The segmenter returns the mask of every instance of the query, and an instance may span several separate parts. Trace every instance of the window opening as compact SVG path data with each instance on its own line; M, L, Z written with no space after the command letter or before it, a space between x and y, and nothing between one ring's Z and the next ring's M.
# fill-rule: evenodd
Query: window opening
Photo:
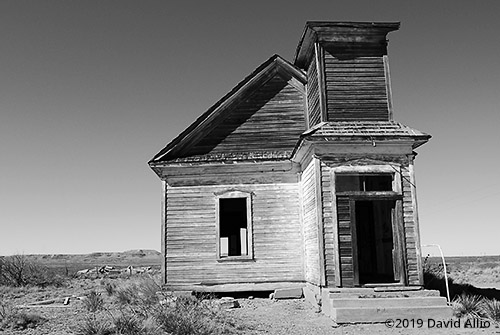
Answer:
M336 177L336 184L335 182L337 192L360 191L392 191L392 174L352 174L346 175L342 174L338 174Z
M248 256L248 233L247 210L247 198L221 198L219 201L219 212L220 246L220 258L231 256Z

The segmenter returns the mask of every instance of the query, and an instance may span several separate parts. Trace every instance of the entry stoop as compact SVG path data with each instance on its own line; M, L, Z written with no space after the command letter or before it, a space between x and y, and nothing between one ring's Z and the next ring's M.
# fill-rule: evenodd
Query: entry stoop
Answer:
M424 290L419 287L392 287L354 288L337 288L331 289L325 288L322 292L322 311L333 319L337 323L379 323L384 322L389 319L422 319L426 323L428 319L439 320L449 320L452 316L452 309L447 304L445 297L440 297L438 291L430 290Z

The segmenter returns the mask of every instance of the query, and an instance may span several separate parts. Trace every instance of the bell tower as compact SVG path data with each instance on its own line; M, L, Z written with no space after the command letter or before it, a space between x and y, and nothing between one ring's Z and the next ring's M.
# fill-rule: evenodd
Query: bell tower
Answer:
M307 22L304 32L297 48L294 64L308 73L307 103L308 107L308 126L312 127L321 122L350 121L392 121L392 107L389 72L387 56L387 41L386 37L389 32L399 29L399 23L317 22Z

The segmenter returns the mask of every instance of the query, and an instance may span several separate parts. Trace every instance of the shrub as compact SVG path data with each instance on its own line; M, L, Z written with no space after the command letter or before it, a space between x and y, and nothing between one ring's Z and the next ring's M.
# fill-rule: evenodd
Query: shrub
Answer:
M455 297L452 302L452 307L454 310L456 316L460 318L481 318L484 316L483 301L484 299L480 296L474 295L462 294Z
M216 335L231 334L236 328L220 308L210 300L204 300L200 297L188 296L174 297L166 292L160 292L160 286L151 278L133 282L126 285L116 287L112 293L120 309L117 316L104 308L102 298L94 291L90 293L84 301L87 309L91 314L78 329L77 333L83 335L111 334L111 330L113 334L156 335L162 334L177 335ZM97 319L97 312L103 308L109 316L108 323Z
M499 324L500 322L500 301L499 301L495 299L489 300L491 299L484 299L483 310L484 316L491 320L497 324Z
M127 309L134 314L140 315L142 318L146 319L151 316L155 309L159 304L159 298L157 293L161 288L154 280L153 278L142 278L142 279L117 288L115 294L116 301L117 301L121 308Z
M102 294L95 292L97 291L92 290L85 298L83 301L84 306L86 310L92 313L94 313L100 310L104 310L104 300L101 295Z
M105 290L108 296L112 296L115 292L116 288L116 285L113 283L109 282L105 282L104 285Z
M36 314L23 312L9 306L2 302L0 302L0 330L20 330L36 328L40 324L46 321L46 319Z
M77 326L75 330L77 335L110 335L114 333L113 329L107 320L97 319L95 315L91 315L86 317L83 323Z
M129 305L133 305L137 303L139 299L136 288L132 285L127 285L129 286L121 287L117 288L115 293L116 299L119 304L123 306Z
M174 303L166 307L156 315L158 322L163 330L170 334L181 335L189 335L230 334L234 332L235 326L228 318L215 304L198 299L194 297L185 296L181 296L176 299Z
M141 323L135 316L126 314L122 314L114 320L115 331L119 334L128 335L135 335L140 334L142 330Z
M31 285L43 287L52 285L53 286L62 286L64 283L64 278L38 263L30 261L25 255L14 255L12 256L8 256L0 257L0 285L13 286L17 287L22 286Z

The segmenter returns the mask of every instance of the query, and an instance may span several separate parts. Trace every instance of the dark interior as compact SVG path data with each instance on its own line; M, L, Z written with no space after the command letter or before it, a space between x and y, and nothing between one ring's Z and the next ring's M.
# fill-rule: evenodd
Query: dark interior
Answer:
M220 225L220 238L227 237L229 245L228 252L228 256L242 256L241 247L241 228L247 228L247 215L246 198L229 198L227 199L220 199L219 205Z
M360 285L372 283L388 283L395 282L393 266L393 243L392 212L395 202L390 200L372 200L368 201L356 201L355 205L357 249L359 280Z

